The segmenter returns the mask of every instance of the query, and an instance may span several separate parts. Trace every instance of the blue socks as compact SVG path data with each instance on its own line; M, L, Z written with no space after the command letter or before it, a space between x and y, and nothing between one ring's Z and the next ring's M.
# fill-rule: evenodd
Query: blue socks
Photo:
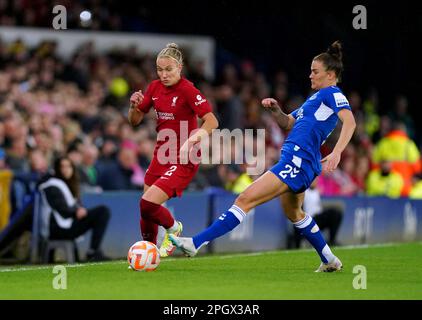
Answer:
M305 218L293 224L294 224L295 228L299 229L301 234L306 238L315 249L319 255L323 263L331 262L335 258L329 247L324 239L320 230L318 226L310 215L305 215Z
M193 237L193 242L196 249L197 249L211 241L229 232L241 223L246 215L240 207L233 205L227 212L223 214L216 220L206 229L200 233Z
M223 214L206 229L200 233L193 237L193 242L196 249L197 249L211 241L228 233L241 223L246 215L242 209L235 205L233 205L227 212ZM298 222L294 223L295 228L299 229L301 234L308 240L315 249L321 258L322 262L327 263L333 261L334 256L323 237L319 228L311 216L305 214L305 218Z

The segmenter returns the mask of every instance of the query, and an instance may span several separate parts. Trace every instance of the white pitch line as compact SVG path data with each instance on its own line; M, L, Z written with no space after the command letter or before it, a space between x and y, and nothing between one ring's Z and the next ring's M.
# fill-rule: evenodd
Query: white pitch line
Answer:
M127 263L126 261L122 260L119 261L107 262L87 263L71 264L60 264L45 266L32 267L14 268L8 268L0 269L0 273L3 272L13 272L28 271L32 271L45 270L52 269L57 265L62 265L66 267L67 268L73 268L90 266L99 265L114 264L118 264Z
M385 247L389 247L397 245L397 243L385 243L381 244L374 244L368 245L370 244L352 245L350 245L338 247L335 248L342 249L361 249L374 248Z
M277 253L286 254L290 254L300 252L309 252L315 250L312 248L305 249L285 250L277 250L247 253L241 253L228 255L224 255L219 257L221 259L228 259L240 257L257 256L270 254ZM336 247L333 248L340 249L344 249L348 250L353 249L365 249L377 247L388 247L395 246L401 243L385 243L383 244L372 244L352 245ZM0 273L4 272L11 272L32 271L45 270L54 268L55 265L48 266L29 267L15 268L8 268L0 269ZM68 264L63 265L67 268L74 268L92 266L98 265L117 264L123 264L128 262L125 260L117 260L119 261L105 262L90 263ZM213 259L217 257L212 255L211 255L209 256L199 256L192 259L199 260ZM172 258L164 259L160 262L172 262L180 260L181 256L180 258ZM418 242L418 243L422 245L422 242Z

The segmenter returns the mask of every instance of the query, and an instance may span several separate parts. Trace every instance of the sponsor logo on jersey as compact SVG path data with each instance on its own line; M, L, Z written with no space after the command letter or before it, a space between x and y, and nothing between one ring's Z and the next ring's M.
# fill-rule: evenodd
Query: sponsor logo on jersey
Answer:
M336 104L338 108L346 106L349 106L349 103L346 97L341 92L337 92L333 94Z
M156 111L157 117L158 118L164 120L174 120L175 118L173 113L161 112Z
M205 102L206 102L206 98L205 100L201 95L198 94L196 97L197 100L199 100L195 102L195 106L197 106Z

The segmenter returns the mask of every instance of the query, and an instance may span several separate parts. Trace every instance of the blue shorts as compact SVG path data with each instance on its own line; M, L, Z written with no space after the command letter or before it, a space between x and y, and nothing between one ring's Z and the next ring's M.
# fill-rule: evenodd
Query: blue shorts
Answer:
M313 181L317 175L312 168L311 163L307 160L287 152L283 152L280 159L278 163L273 166L269 171L271 171L295 193L301 193L308 189Z

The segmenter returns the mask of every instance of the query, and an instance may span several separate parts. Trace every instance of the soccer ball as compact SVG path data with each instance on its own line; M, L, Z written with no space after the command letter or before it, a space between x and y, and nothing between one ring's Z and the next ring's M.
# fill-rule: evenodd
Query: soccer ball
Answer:
M151 242L147 241L138 241L130 247L127 258L129 265L133 270L138 271L154 271L158 266L160 262L160 258L159 251L155 244Z

